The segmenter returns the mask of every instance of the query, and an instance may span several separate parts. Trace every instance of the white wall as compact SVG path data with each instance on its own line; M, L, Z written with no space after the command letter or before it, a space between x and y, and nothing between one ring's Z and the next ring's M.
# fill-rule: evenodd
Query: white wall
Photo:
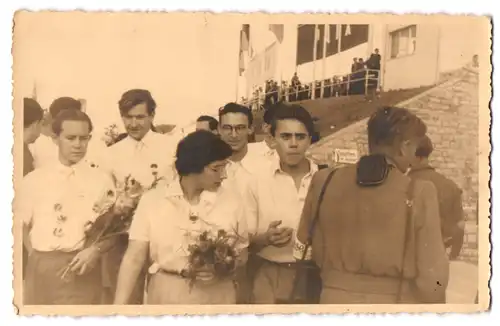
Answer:
M389 33L402 27L402 25L389 25L387 31L387 40L385 50L386 55L383 57L384 63L384 77L383 86L384 90L413 88L416 87L432 85L437 81L437 77L439 52L439 25L433 24L422 24L417 26L417 47L414 54L397 58L390 58L390 49L391 47Z

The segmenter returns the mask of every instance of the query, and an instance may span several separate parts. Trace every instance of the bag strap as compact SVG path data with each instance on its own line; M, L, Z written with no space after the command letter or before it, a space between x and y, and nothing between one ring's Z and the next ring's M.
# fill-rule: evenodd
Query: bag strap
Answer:
M328 186L331 180L337 169L332 169L334 170L330 171L323 185L318 198L318 202L316 208L313 218L309 227L308 234L303 254L302 253L301 261L304 261L306 257L307 252L312 243L315 227L319 218L320 208L323 201L327 186Z
M289 301L292 302L297 290L300 280L298 274L300 269L299 265L301 265L305 260L307 252L312 243L312 239L314 234L315 227L319 218L319 211L321 204L323 200L326 189L332 178L337 169L333 169L335 170L330 171L323 185L319 195L316 209L308 231L308 236L304 247L304 251L300 260L298 261L296 274L291 293L290 292Z
M413 204L414 200L414 194L415 182L413 178L411 178L408 186L407 195L406 207L405 230L404 241L402 259L401 267L401 271L399 276L399 280L397 296L397 303L400 303L401 298L402 294L402 288L404 280L404 269L407 251L408 249L412 227Z

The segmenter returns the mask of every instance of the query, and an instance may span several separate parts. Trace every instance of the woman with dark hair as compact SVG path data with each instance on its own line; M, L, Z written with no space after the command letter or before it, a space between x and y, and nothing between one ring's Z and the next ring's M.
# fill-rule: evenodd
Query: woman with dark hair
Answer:
M383 304L406 303L445 303L445 293L448 282L448 262L441 235L437 193L433 184L423 180L412 180L407 175L419 141L426 133L426 125L416 116L405 109L386 106L377 111L368 121L368 131L369 155L362 157L356 165L336 169L324 169L315 174L306 198L294 249L296 259L312 260L319 267L322 283L320 302L327 304ZM324 194L324 200L319 203L320 193Z
M232 152L231 148L217 136L207 131L197 131L190 134L180 141L177 148L175 166L179 177L162 188L158 188L143 195L136 211L129 233L129 245L121 264L114 304L127 304L140 271L146 262L151 261L149 270L150 278L147 297L147 304L232 304L236 302L235 286L232 278L218 278L211 270L195 271L194 276L189 261L189 252L199 239L199 235L208 232L218 234L220 230L235 236L237 257L235 267L236 272L246 262L248 241L246 217L238 194L225 184L227 160Z

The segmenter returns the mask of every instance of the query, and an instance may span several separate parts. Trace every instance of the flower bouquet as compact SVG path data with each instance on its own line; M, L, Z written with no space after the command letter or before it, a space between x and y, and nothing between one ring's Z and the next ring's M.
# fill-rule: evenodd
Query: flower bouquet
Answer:
M208 231L204 231L196 237L194 243L188 246L188 266L184 272L190 283L191 288L197 280L197 274L204 272L213 275L213 280L223 280L232 277L237 266L238 252L236 247L239 237L236 235L230 234L224 230L220 230L215 234Z
M151 186L146 188L129 175L125 178L124 182L118 185L116 192L110 190L102 200L94 205L93 212L98 217L92 221L87 221L84 226L85 230L85 236L82 240L84 243L84 249L88 248L102 241L118 237L127 235L136 208L143 193L148 190L155 188L159 179L153 170L153 175L155 176L155 180ZM61 278L66 280L70 273L71 265L68 265L61 273Z

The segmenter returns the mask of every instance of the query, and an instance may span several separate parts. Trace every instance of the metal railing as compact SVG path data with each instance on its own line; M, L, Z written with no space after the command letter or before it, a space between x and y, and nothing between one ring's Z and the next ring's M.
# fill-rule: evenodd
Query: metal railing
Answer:
M368 96L375 93L380 87L380 70L366 69L361 69L350 74L323 80L318 80L308 83L295 86L277 86L277 89L260 94L248 100L242 100L241 103L250 107L254 110L258 110L267 104L272 104L278 101L294 102L306 100L336 97L352 95L363 95Z

